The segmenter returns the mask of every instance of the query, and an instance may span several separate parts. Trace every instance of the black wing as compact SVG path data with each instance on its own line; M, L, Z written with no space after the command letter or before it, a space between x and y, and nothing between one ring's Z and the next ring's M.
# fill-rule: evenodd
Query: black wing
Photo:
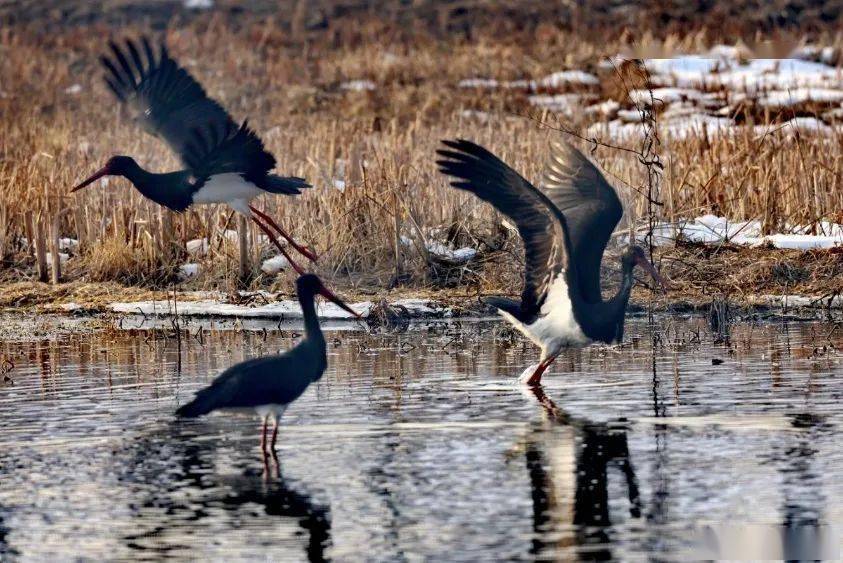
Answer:
M521 306L523 319L538 313L545 299L550 285L560 272L568 268L568 257L565 219L544 195L510 167L486 149L466 140L442 141L450 150L440 150L436 152L446 160L437 160L441 173L458 178L450 183L454 187L469 191L490 204L515 223L524 242L525 252L524 286Z
M600 276L601 261L607 244L623 213L623 208L616 192L596 167L578 150L566 142L553 142L541 189L565 217L571 246L571 256L576 265L580 289L584 300L590 303L602 302Z
M148 40L144 37L139 48L132 40L127 40L123 49L110 41L111 54L101 59L106 71L105 79L108 86L118 99L130 107L134 118L149 132L164 139L197 177L222 172L265 173L276 165L274 157L264 150L262 142L245 124L240 128L219 103L208 97L201 85L169 55L165 45L161 46L156 56ZM209 162L221 168L216 170Z

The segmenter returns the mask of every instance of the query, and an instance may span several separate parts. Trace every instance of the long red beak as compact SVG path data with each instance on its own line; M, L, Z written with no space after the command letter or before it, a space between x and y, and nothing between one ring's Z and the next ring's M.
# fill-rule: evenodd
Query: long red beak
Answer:
M319 292L322 296L331 301L346 311L350 313L360 320L363 317L355 311L332 292L323 286L319 289Z
M670 281L660 275L653 265L647 259L642 257L636 260L636 264L642 267L658 284L663 292L670 288Z
M71 193L79 190L89 185L99 179L107 175L111 174L110 166L106 166L99 170L87 179L73 188L71 189Z

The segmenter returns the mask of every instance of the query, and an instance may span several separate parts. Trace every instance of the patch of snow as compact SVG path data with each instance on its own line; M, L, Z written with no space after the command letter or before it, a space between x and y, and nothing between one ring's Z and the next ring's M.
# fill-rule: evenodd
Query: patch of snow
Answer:
M82 87L81 85L77 83L70 86L65 89L64 92L69 95L74 95L78 94L82 92Z
M376 87L375 83L370 80L361 79L357 80L350 80L339 85L342 90L353 91L374 91Z
M470 247L464 247L457 249L453 249L443 243L432 240L427 240L426 247L428 252L438 258L459 263L466 263L473 259L477 254L477 250ZM404 246L410 247L414 245L413 239L403 235L399 238Z
M688 88L663 87L651 89L652 91L643 89L633 90L629 93L630 100L634 103L642 105L660 105L688 100L701 100L705 94L696 89Z
M617 117L622 121L628 123L640 123L644 120L641 112L637 110L631 109L624 109L617 112Z
M610 115L617 111L620 107L620 105L617 101L609 99L601 103L588 106L584 111L588 114L596 114L606 116Z
M179 277L182 279L188 279L197 276L200 270L200 265L196 263L184 263L179 268Z
M482 78L472 78L468 79L459 80L458 87L463 88L474 88L495 89L500 86L500 82L496 79Z
M68 312L73 312L84 308L79 303L73 302L69 303L62 304L61 303L60 308Z
M186 316L213 317L263 318L278 319L301 319L303 315L298 301L288 300L256 306L228 304L213 300L201 300L199 301L179 301L177 306L178 314ZM143 301L139 302L115 303L110 306L111 310L118 313L137 314L152 316L173 314L172 302L164 301ZM333 303L320 301L317 306L318 316L323 319L353 319L352 315ZM353 310L359 314L367 316L373 305L370 301L349 305Z
M760 105L768 107L786 107L798 104L812 101L819 102L839 102L843 101L843 89L815 88L799 88L791 90L773 90L768 92L757 101Z
M202 10L206 9L210 9L214 7L214 0L183 0L183 6L188 9Z
M191 256L203 256L208 252L209 248L209 241L205 238L200 239L195 239L187 241L186 245L186 249L187 253Z
M833 135L835 130L822 121L813 117L797 117L784 122L782 125L792 130L809 131L826 135Z
M797 234L774 234L765 236L761 234L762 226L760 221L731 221L726 218L708 214L692 220L683 220L676 223L663 223L655 226L653 233L653 245L660 246L670 244L679 239L706 244L717 244L727 242L740 245L757 246L769 244L776 248L808 250L813 249L827 249L843 245L843 226L825 221L818 223L815 228L819 235L806 234L812 228L804 226L791 228ZM645 228L639 230L636 238L640 243L644 241Z
M58 255L59 259L60 265L64 265L70 258L69 254L60 251ZM48 268L52 269L52 252L46 252L46 257Z
M75 239L71 238L60 238L58 242L60 250L71 251L75 251L79 245L79 241Z
M340 192L344 192L344 191L346 187L346 183L344 180L335 178L332 182L334 188L340 191Z
M528 97L529 104L540 107L553 111L563 113L567 115L573 115L575 109L579 107L582 96L575 94L559 94L555 95L533 95Z
M284 256L279 254L262 262L261 269L264 273L271 275L276 274L281 271L288 269L290 266L288 259Z
M474 110L463 110L460 112L460 116L467 119L475 119L483 123L488 122L491 117L491 114L487 112Z
M587 85L600 85L600 80L595 75L579 70L567 70L553 73L541 79L538 83L542 86L550 88L559 88L570 84Z

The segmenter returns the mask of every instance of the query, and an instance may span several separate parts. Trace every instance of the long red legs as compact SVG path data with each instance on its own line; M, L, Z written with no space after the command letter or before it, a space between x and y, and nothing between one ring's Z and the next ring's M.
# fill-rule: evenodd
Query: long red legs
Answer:
M317 262L318 258L312 251L299 244L289 235L268 215L259 210L251 204L249 207L252 212L256 214L273 228L299 252L313 262Z
M266 452L267 433L268 427L268 419L269 415L265 415L263 419L260 445L262 452Z
M271 446L270 448L274 455L278 433L279 427L279 417L276 415L274 418L274 423L271 442Z
M287 260L296 272L300 275L304 275L305 271L294 261L274 235L269 228L264 225L255 217L251 215L251 218L264 232Z
M544 372L556 358L556 356L552 356L540 362L536 369L530 377L524 383L530 386L536 386L541 384L541 378Z

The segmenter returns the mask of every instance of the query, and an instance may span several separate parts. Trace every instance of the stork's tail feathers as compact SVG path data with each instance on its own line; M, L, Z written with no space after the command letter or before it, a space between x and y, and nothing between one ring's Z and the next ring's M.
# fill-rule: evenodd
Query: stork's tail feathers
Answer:
M259 187L268 192L280 194L300 194L302 189L312 187L305 179L297 177L283 177L270 174L265 179Z

